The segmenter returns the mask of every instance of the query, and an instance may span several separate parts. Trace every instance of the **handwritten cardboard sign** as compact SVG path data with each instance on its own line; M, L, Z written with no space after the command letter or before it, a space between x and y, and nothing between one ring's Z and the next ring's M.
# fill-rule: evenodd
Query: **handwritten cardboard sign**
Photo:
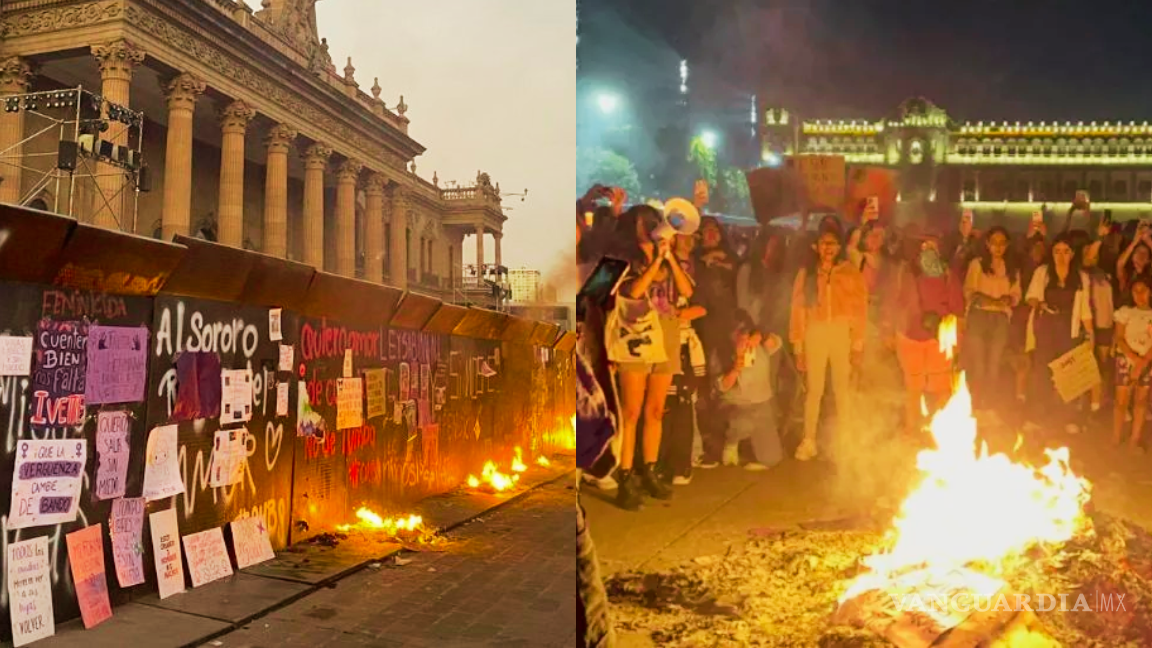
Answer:
M146 447L143 495L147 501L154 501L185 492L184 486L178 463L178 454L177 425L155 427L150 433Z
M66 535L69 562L84 626L89 629L110 618L112 614L108 593L104 564L102 525L98 523Z
M87 323L41 320L38 324L35 343L34 368L32 375L32 395L30 424L35 429L81 425L84 417L85 397L86 388L85 383L87 359Z
M243 476L244 463L246 459L247 432L245 428L217 430L214 439L209 482L213 488L227 486L240 482Z
M143 564L144 549L142 542L143 519L146 501L142 498L121 498L113 501L110 524L114 562L118 581L122 589L145 583Z
M18 647L54 635L54 618L49 567L50 559L47 535L8 544L6 557L7 587L14 647Z
M225 370L221 371L222 391L222 406L220 420L222 425L244 422L251 420L253 396L252 375L251 370L246 369L242 370Z
M181 548L179 540L176 511L174 507L149 514L149 521L157 578L159 599L163 599L185 590L184 574L181 558Z
M148 329L144 327L113 327L93 325L88 329L87 366L85 397L88 404L131 403L143 401L147 368Z
M126 479L130 450L130 420L128 411L102 411L98 413L97 424L96 447L98 462L96 480L93 492L95 500L113 499L125 495Z
M1078 398L1100 383L1102 379L1097 362L1090 343L1086 342L1049 363L1056 389L1066 404Z
M371 419L384 416L386 409L385 384L385 373L383 369L372 369L364 371L366 397L367 401L366 414L367 419Z
M216 527L205 531L182 537L183 544L193 587L198 587L213 581L230 576L233 572L221 528Z
M359 427L363 424L363 386L362 379L356 378L337 378L337 429L347 429Z
M275 555L271 545L267 526L262 516L253 516L234 520L230 525L233 541L233 545L238 569L243 569L253 565L273 559Z
M844 201L845 191L845 161L842 156L826 155L802 155L794 158L807 195L807 203L810 208L822 208L839 210Z
M9 530L73 522L76 518L79 498L87 455L87 441L83 439L60 440L21 440L17 443L10 512L7 524Z
M277 382L276 389L276 417L282 417L287 416L289 412L289 383L285 381Z
M0 336L0 376L29 376L31 369L33 341L32 336Z

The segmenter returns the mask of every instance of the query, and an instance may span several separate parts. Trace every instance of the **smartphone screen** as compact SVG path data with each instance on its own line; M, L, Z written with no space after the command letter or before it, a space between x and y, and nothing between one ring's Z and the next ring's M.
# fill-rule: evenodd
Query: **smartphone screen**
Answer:
M588 299L597 304L603 304L617 289L628 270L629 262L609 257L602 257L598 264L581 289L577 297L577 317L582 321L584 313L584 305Z

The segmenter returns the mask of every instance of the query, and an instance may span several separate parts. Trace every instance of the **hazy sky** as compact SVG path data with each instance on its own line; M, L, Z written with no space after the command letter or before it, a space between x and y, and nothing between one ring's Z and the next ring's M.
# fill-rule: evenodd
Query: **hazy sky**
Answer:
M528 191L527 201L508 196L502 262L509 267L531 266L547 272L559 255L570 255L574 244L572 232L572 181L575 176L575 0L440 0L421 2L390 0L323 0L317 4L320 34L328 39L335 66L342 71L351 55L360 87L368 92L378 76L386 106L394 109L401 94L409 107L410 135L428 149L416 160L418 175L430 180L436 170L442 185L449 179L471 184L478 170L486 171L505 193ZM465 263L473 261L475 254L474 238L465 239ZM485 260L493 261L493 239L486 237ZM257 9L261 0L246 0Z

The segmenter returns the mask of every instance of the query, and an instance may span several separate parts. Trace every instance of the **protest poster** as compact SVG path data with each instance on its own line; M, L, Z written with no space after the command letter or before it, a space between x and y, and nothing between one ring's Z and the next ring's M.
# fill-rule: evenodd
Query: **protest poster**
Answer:
M213 581L230 576L233 572L221 528L216 527L205 531L182 537L184 550L193 586L198 587Z
M405 362L401 362L398 368L399 390L399 401L408 401L410 394L410 368L409 364Z
M856 223L871 219L878 220L882 223L889 223L895 214L898 192L898 174L896 170L883 167L853 166L847 174L847 185L845 191L843 214L847 222Z
M96 483L93 492L94 499L99 500L112 499L123 496L125 492L127 471L130 452L130 417L128 411L100 411L97 418L97 433L96 437L97 467Z
M44 440L27 440L18 441L13 476L11 504L7 525L8 530L73 522L76 518L87 454L86 439Z
M420 399L428 399L429 395L429 390L431 382L431 367L427 364L422 364L420 367Z
M50 562L48 535L8 544L6 555L8 606L10 611L13 642L13 647L19 647L50 636L54 635L54 617L49 566Z
M384 416L386 407L385 384L385 373L383 369L372 369L364 371L366 399L366 419L371 419Z
M337 378L337 429L347 429L360 427L363 423L363 386L362 379L356 378Z
M294 356L294 346L281 344L279 348L278 371L290 372L293 370Z
M211 487L224 487L237 483L242 480L247 447L247 430L242 427L233 429L219 430L215 432L211 462L211 468L209 482Z
M279 341L283 339L282 332L282 309L279 308L269 309L269 340L274 341Z
M175 507L149 514L149 521L157 578L159 599L163 599L185 590L185 585L181 549L178 539L178 526Z
M33 341L32 336L0 336L0 376L29 376L31 369Z
M88 332L85 387L85 398L88 405L141 402L144 397L147 367L147 352L149 333L147 327L116 327L91 325Z
M142 542L143 518L146 501L142 498L121 498L113 501L109 524L117 579L121 588L131 587L145 582L143 567L144 548Z
M188 421L206 418L214 418L220 415L222 381L220 359L215 353L205 352L183 352L176 359L177 389L176 402L172 416L173 421Z
M276 384L276 417L282 417L287 416L289 412L289 382L282 381Z
M1049 365L1057 391L1065 403L1071 402L1101 383L1101 374L1090 343L1085 342L1053 361Z
M807 200L806 204L809 209L833 210L838 211L844 203L845 195L845 161L842 156L830 155L801 155L795 157L796 166L804 188Z
M83 423L85 406L85 382L87 358L87 324L83 322L42 320L38 323L34 349L34 369L32 373L32 391L30 424L34 429L77 426Z
M353 354L352 349L346 349L344 356L342 378L351 378L353 371Z
M241 569L273 559L275 555L271 545L267 526L262 516L253 516L237 519L230 523L233 541L233 547L237 563L237 568Z
M78 601L85 629L90 629L110 618L112 614L105 574L102 533L102 524L98 523L66 535L68 558Z
M250 421L252 413L253 392L252 383L252 374L249 369L242 370L222 370L221 374L222 388L221 425L225 425Z
M184 486L178 463L178 441L176 424L154 428L150 433L146 447L143 495L147 501L154 501L185 492Z

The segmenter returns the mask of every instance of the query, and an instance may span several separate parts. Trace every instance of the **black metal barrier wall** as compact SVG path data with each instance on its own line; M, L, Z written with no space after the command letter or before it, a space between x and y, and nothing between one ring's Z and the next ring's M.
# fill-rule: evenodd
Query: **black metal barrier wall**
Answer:
M37 406L29 376L0 376L0 418L6 429L0 465L0 520L4 527L1 557L10 543L48 535L56 623L80 616L67 556L65 534L101 522L107 579L113 606L156 591L148 523L144 527L146 584L124 589L117 585L108 528L112 499L95 499L96 421L101 410L126 410L129 421L126 498L142 495L145 451L149 432L158 426L176 424L184 494L148 503L146 514L175 506L181 536L217 527L254 512L264 515L277 550L352 519L354 510L365 505L381 513L407 512L415 500L453 489L491 458L506 465L517 445L530 457L570 449L574 410L572 351L576 340L553 325L443 303L427 297L323 273L292 262L185 238L168 243L99 229L51 214L0 205L0 335L34 336L39 327L67 323L148 328L147 376L144 402L113 405L86 405L67 419L31 425ZM17 443L22 439L74 439L87 439L88 452L77 520L72 523L7 531ZM211 487L209 474L219 417L196 417L179 398L178 359L187 354L212 356L223 369L250 369L254 380L242 480L231 486ZM347 352L351 352L351 376L363 378L366 371L382 370L385 388L384 413L345 430L337 427L337 381L345 376ZM269 311L279 308L282 340L272 339ZM276 412L280 384L286 384L289 406L285 414ZM281 345L292 346L292 359L287 368L281 366ZM6 618L10 599L4 586L0 605ZM0 622L0 639L10 639L10 624Z

